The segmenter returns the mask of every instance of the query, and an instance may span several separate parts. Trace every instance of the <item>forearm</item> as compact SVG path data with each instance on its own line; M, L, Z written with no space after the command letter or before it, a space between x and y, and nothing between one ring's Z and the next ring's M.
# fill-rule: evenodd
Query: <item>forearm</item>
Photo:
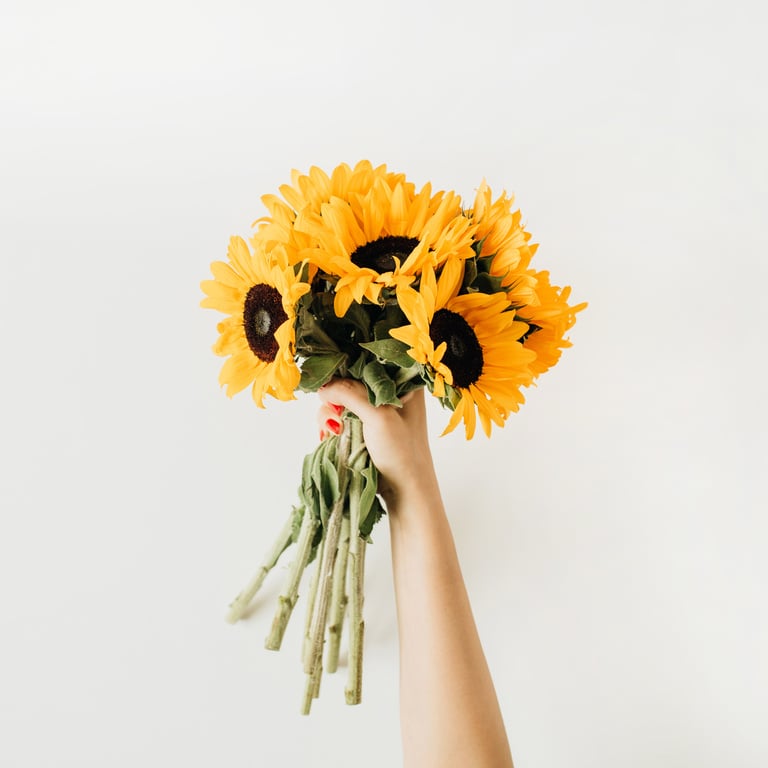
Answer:
M393 569L400 636L401 722L406 768L452 767L503 768L513 764L493 684L477 631L460 568L452 535L435 478L430 475L412 488L413 492L389 501Z
M385 498L390 521L393 567L400 639L401 715L405 768L511 768L512 760L494 688L478 636L430 454L423 388L404 395L402 408L372 406L361 383L338 379L319 391L325 405L319 416L320 430L342 425L333 421L340 405L357 414L363 422L366 446L379 471L379 490Z

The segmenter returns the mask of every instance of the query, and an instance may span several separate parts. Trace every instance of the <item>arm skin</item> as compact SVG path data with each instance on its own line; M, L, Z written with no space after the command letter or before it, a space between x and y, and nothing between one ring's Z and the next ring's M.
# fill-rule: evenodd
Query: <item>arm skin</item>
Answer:
M389 514L400 649L400 704L404 768L511 768L513 764L498 701L471 610L452 535L441 497L428 443L423 389L407 395L402 409L370 406L363 385L349 380L335 380L319 391L322 405L318 418L322 432L338 432L339 419L337 406L344 406L362 419L366 444L381 476L380 489Z

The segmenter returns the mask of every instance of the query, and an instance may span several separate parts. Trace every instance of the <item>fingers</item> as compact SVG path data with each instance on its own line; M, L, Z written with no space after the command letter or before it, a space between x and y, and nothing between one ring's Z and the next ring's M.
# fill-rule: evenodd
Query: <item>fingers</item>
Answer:
M322 402L329 405L333 404L340 405L354 413L363 421L375 415L377 409L370 404L364 385L357 381L349 379L334 379L317 391Z
M341 414L345 408L340 405L329 403L323 403L318 410L316 417L319 430L319 439L323 440L331 434L341 434L342 426Z
M317 391L322 403L317 416L321 439L331 434L340 434L342 427L341 415L345 409L355 414L365 423L375 424L388 423L396 415L396 421L404 420L418 430L424 430L426 417L423 386L408 393L401 398L403 405L401 409L387 406L377 407L371 405L366 389L361 382L350 379L334 379Z

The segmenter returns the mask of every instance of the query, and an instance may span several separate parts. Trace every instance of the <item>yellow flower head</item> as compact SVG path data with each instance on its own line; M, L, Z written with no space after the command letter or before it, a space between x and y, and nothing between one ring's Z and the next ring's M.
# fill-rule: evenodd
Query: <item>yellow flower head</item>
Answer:
M515 309L519 318L529 324L529 329L521 340L525 348L536 353L536 358L530 365L535 378L556 364L563 348L571 346L564 334L574 325L576 313L586 307L586 302L572 308L567 303L570 293L570 287L559 288L550 284L548 272L531 269L530 264L538 246L530 243L531 235L522 227L520 210L513 210L514 198L504 193L493 202L490 188L484 181L477 192L474 205L467 213L477 226L475 237L480 246L478 255L482 258L490 257L490 274L501 279L508 301Z
M436 269L452 257L461 260L472 257L472 222L461 213L460 198L454 193L433 193L428 183L416 194L410 185L400 180L393 184L382 178L373 178L369 188L358 193L332 197L330 201L321 205L319 213L307 206L297 218L294 228L310 238L310 246L300 254L327 275L336 278L334 308L336 315L343 316L353 301L360 302L365 298L377 304L382 288L410 284L427 263Z
M501 277L504 285L508 285L512 282L514 274L524 273L537 249L537 245L528 243L532 236L521 226L521 214L519 210L513 211L514 197L503 194L493 202L491 188L483 181L477 192L474 205L466 214L477 224L475 240L482 245L478 254L481 258L492 257L490 272L493 276ZM527 295L524 291L531 285L518 285L521 300Z
M409 286L401 286L397 292L399 304L411 324L390 331L391 335L409 346L408 354L426 367L432 381L432 394L444 400L452 400L454 412L443 434L450 433L463 419L467 440L474 435L477 415L486 434L490 436L492 423L502 426L511 411L517 411L524 399L519 388L531 383L533 377L529 366L536 355L524 348L520 340L528 329L528 324L519 321L503 293L486 294L479 291L458 296L463 274L463 263L457 258L446 261L438 281L430 263L424 267L419 292Z
M330 176L316 166L311 167L307 175L294 169L291 173L291 184L285 184L279 187L280 196L270 194L264 195L260 198L270 214L254 221L256 230L250 243L255 247L262 247L268 251L277 246L284 247L290 264L302 261L301 252L314 246L312 240L294 227L298 214L305 210L319 215L322 206L336 197L344 199L354 198L370 189L376 179L381 179L391 187L402 185L412 194L414 185L406 183L404 174L389 172L385 165L375 167L367 160L361 160L352 168L345 163L338 165L332 172Z
M203 281L201 287L208 297L201 301L201 306L218 310L230 316L218 324L219 337L213 348L216 354L227 357L218 379L230 397L251 385L253 399L259 407L263 407L263 396L267 394L281 400L294 399L294 391L299 383L300 373L294 359L294 326L296 301L309 290L309 285L299 280L294 267L290 265L282 249L276 247L269 255L262 249L255 249L252 254L242 237L232 237L228 249L228 262L212 262L211 269L215 279Z
M528 323L530 327L523 340L524 347L536 353L536 358L531 364L531 369L536 377L545 372L558 362L562 349L571 346L571 342L564 336L574 324L576 319L575 315L587 306L586 302L573 306L569 306L570 287L561 288L551 285L548 271L535 272L529 269L527 275L534 284L533 290L534 296L530 303L518 308L518 315ZM516 301L509 291L508 296L514 305Z

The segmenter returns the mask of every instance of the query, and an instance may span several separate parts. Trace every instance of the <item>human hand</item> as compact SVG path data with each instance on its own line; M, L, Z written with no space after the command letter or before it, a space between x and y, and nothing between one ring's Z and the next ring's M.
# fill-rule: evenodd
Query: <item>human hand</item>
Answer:
M431 493L436 490L436 481L426 428L426 410L423 388L411 392L402 397L403 407L397 408L389 405L376 407L370 404L365 388L360 382L349 379L334 379L318 391L322 404L317 414L321 438L330 432L338 435L343 428L341 414L345 408L358 416L363 424L364 439L371 458L380 473L379 490L391 513L402 496L424 490Z

